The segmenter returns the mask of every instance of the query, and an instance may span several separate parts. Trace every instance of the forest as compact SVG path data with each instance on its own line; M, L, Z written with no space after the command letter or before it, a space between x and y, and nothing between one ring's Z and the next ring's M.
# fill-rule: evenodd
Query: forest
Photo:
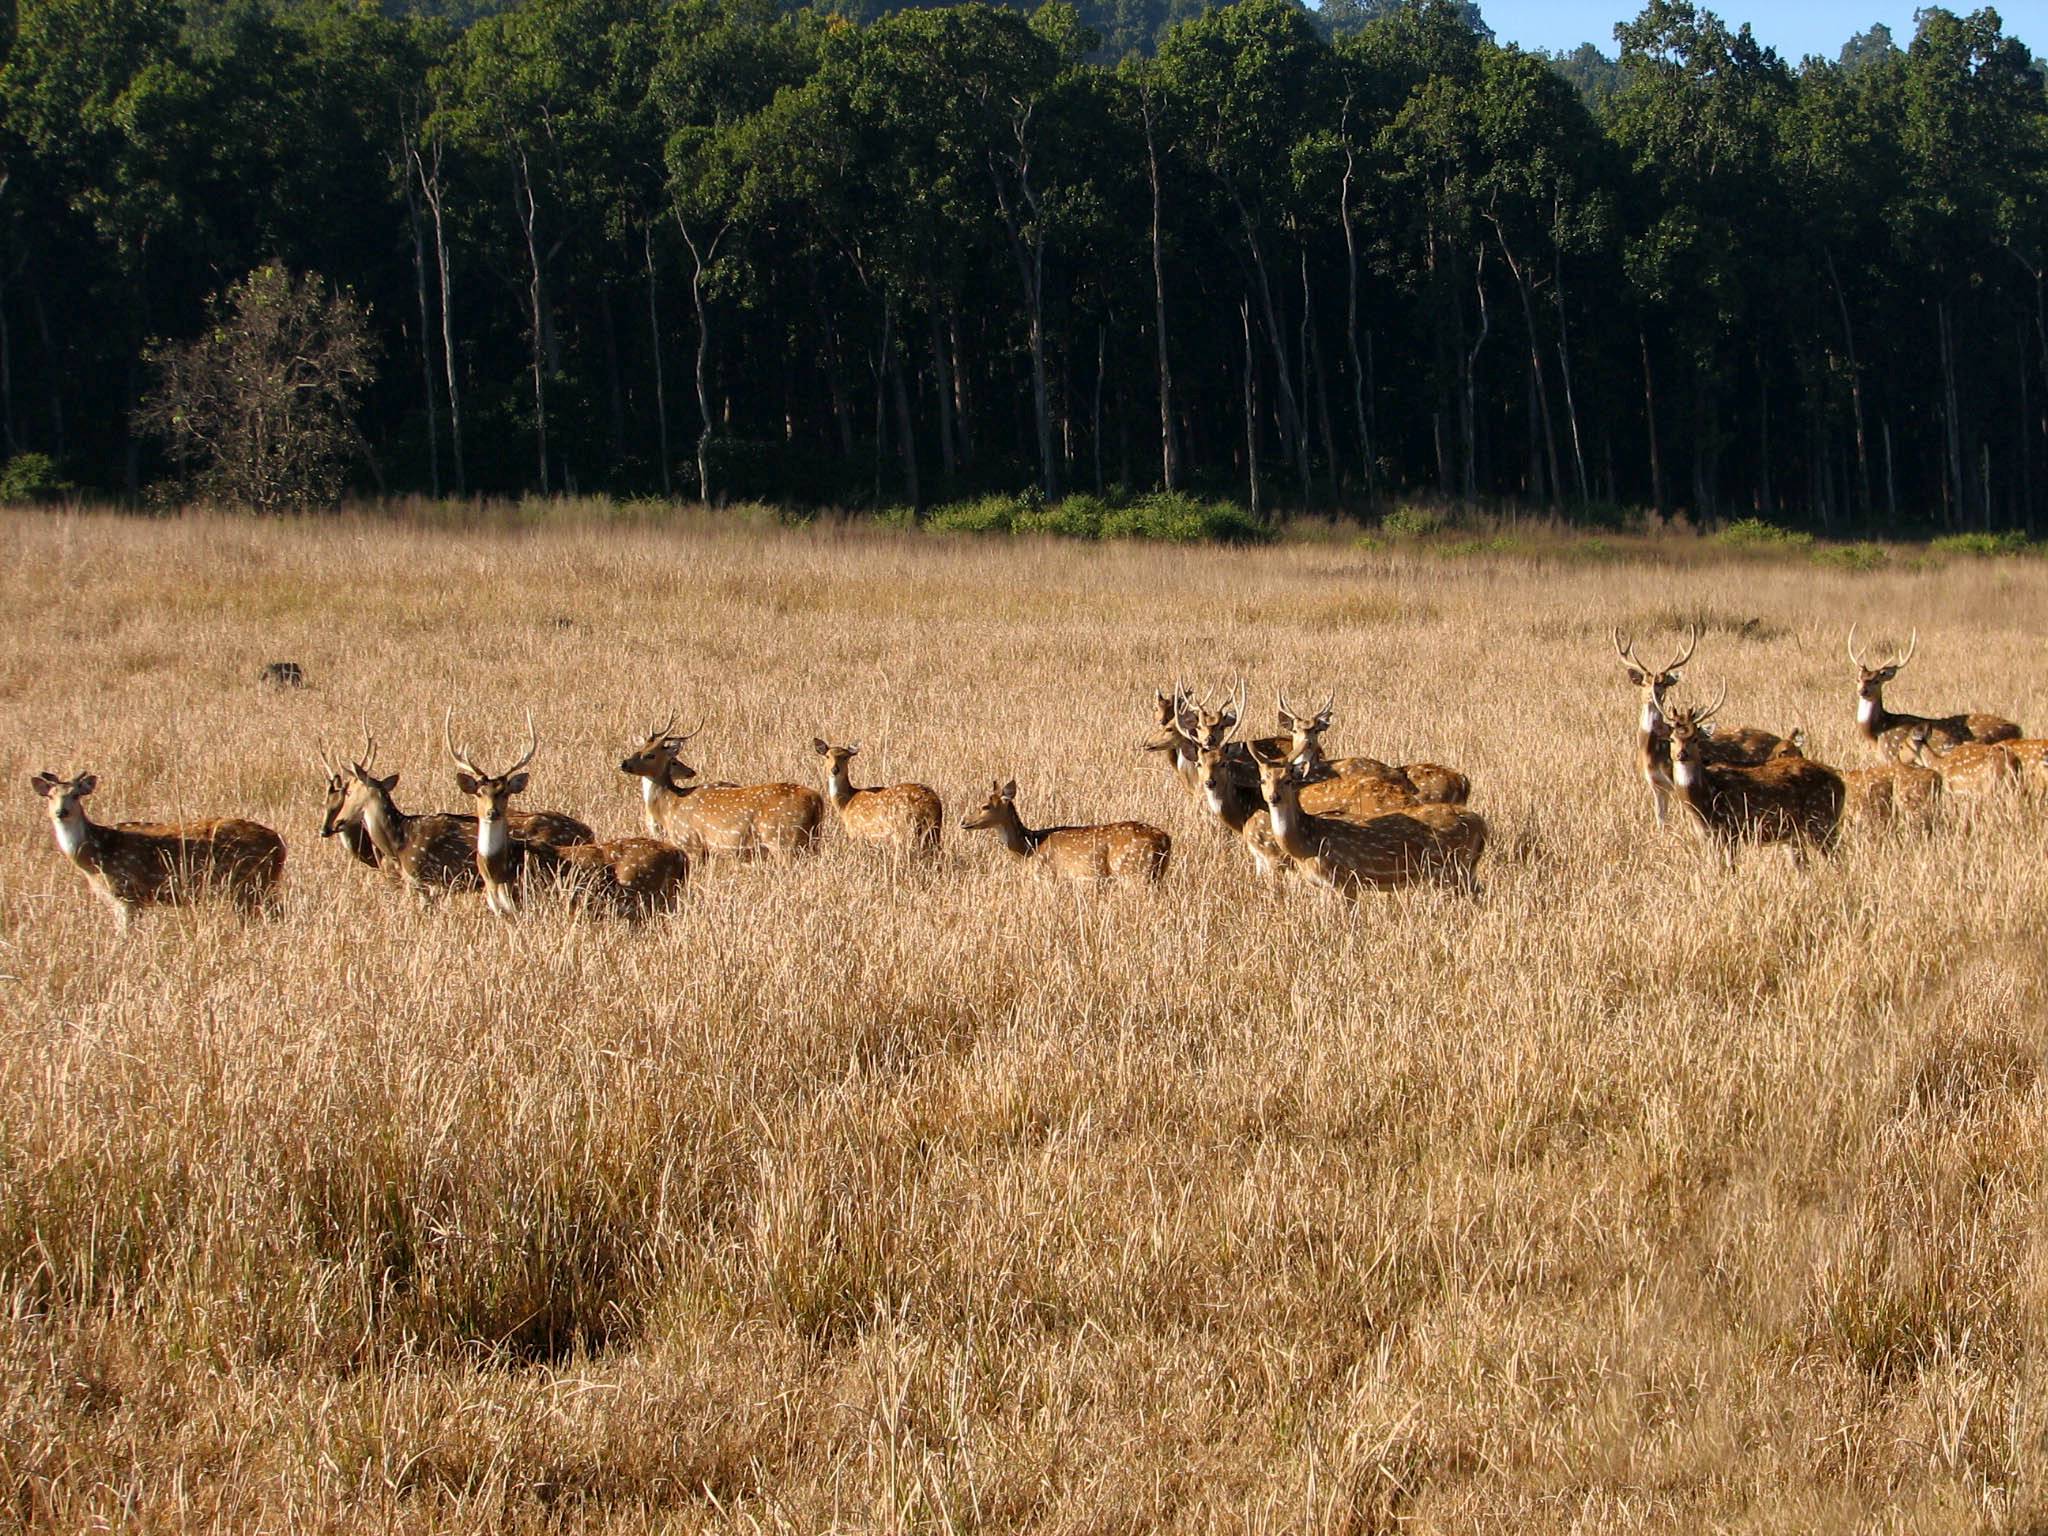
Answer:
M1831 60L1789 61L1687 0L1657 0L1615 28L1616 53L1553 58L1496 43L1471 6L1440 0L1306 9L1292 0L1245 0L1209 11L965 5L857 14L757 0L524 0L484 15L399 13L333 0L23 0L0 34L0 458L43 454L81 493L135 499L176 490L179 465L149 423L166 349L229 323L220 297L259 268L295 274L368 317L347 485L360 494L459 496L598 492L911 510L997 489L1056 500L1160 488L1356 516L1410 492L1598 517L1635 507L1707 519L1760 514L1830 532L2037 528L2048 511L2048 85L2030 47L1992 10L1926 10L1904 47L1876 28Z

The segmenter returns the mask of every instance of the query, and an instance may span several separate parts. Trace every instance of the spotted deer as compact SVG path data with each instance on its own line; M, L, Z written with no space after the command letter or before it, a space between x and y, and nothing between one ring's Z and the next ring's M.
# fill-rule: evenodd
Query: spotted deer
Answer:
M1225 829L1243 841L1261 878L1277 878L1289 872L1289 860L1273 835L1262 808L1263 802L1247 795L1227 766L1223 745L1202 748L1198 758L1198 771L1205 808Z
M1842 816L1846 788L1839 773L1796 752L1776 755L1757 765L1719 764L1708 759L1706 725L1725 701L1725 685L1713 706L1680 708L1667 712L1671 792L1689 827L1703 842L1719 848L1731 867L1740 843L1787 843L1802 862L1808 848L1832 849Z
M229 818L180 823L95 823L82 803L97 789L97 777L89 772L64 780L46 771L34 775L30 784L45 801L57 848L84 876L92 890L112 908L121 931L127 931L137 908L156 905L184 905L212 895L228 899L245 911L270 910L286 858L285 843L274 830L253 821Z
M1171 851L1171 839L1165 831L1145 823L1132 822L1033 829L1024 824L1015 806L1015 780L995 785L981 808L962 819L963 830L994 830L1012 854L1039 862L1064 879L1082 881L1135 878L1156 882L1164 873Z
M879 845L904 854L923 857L936 853L940 845L943 813L941 798L925 785L907 782L891 786L856 789L851 782L848 764L861 750L860 744L836 745L814 737L813 750L825 760L827 797L838 813L842 829L853 839Z
M380 866L395 870L406 888L421 897L477 889L481 883L476 866L477 827L474 817L441 813L410 814L399 810L392 796L400 775L376 776L372 770L378 743L367 733L361 756L347 765L345 790L339 807L331 805L322 836L343 836L346 844L351 823L360 827L375 852Z
M1393 889L1425 881L1451 884L1477 895L1476 864L1485 847L1487 827L1481 815L1459 807L1417 802L1381 808L1357 817L1313 814L1303 809L1300 769L1283 754L1257 753L1265 808L1247 823L1247 842L1268 831L1296 872L1315 883L1351 897L1366 889Z
M352 815L343 815L353 776L336 768L321 751L317 756L325 783L325 800L321 831L322 837L339 837L349 856L372 870L383 868L382 858L363 824L360 803ZM596 835L587 824L563 813L544 811L516 811L509 813L508 822L513 836L524 842L538 842L560 847L593 842Z
M1656 822L1661 829L1667 825L1672 790L1669 747L1670 731L1664 708L1665 695L1681 681L1682 671L1696 651L1700 631L1694 624L1678 654L1661 666L1650 665L1633 654L1633 639L1617 627L1612 632L1613 642L1630 681L1641 691L1636 742L1638 768L1652 796ZM1703 736L1700 748L1704 761L1733 766L1754 766L1771 759L1782 739L1757 727L1743 727Z
M1313 813L1364 797L1392 803L1404 798L1426 803L1461 805L1469 798L1470 784L1466 776L1442 765L1424 762L1395 766L1365 755L1330 760L1323 752L1320 738L1332 723L1334 691L1315 712L1304 714L1292 708L1283 693L1279 700L1279 721L1288 749L1304 783L1303 806ZM1377 788L1316 793L1325 782L1351 779Z
M1899 762L1860 768L1838 770L1845 790L1842 817L1843 825L1870 828L1898 827L1926 830L1932 827L1939 814L1944 788L1939 772L1916 764Z
M523 757L499 774L486 773L452 739L452 707L444 718L444 742L455 765L457 787L474 800L476 808L475 862L490 910L506 918L517 914L528 886L543 881L560 890L581 910L638 918L676 907L688 879L689 860L682 848L651 838L635 837L560 847L523 841L512 832L507 802L529 786L528 768L537 753L539 744L530 712L527 717L529 739Z
M1965 743L1992 743L2018 739L2022 734L2020 727L2010 719L1986 713L1967 712L1939 718L1894 712L1884 707L1883 690L1911 660L1917 648L1917 629L1912 634L1905 652L1888 655L1875 667L1866 664L1855 646L1855 625L1851 626L1847 642L1848 657L1859 673L1856 713L1858 732L1867 741L1893 760L1914 761L1915 752L1908 735L1917 727L1926 727L1928 746L1938 754Z
M698 771L681 760L680 748L699 732L673 734L674 719L647 734L640 745L619 764L622 773L641 779L645 820L651 835L684 848L693 858L714 857L749 859L771 854L787 856L816 850L824 802L817 792L792 783L730 784L688 784Z
M2014 793L2024 786L2026 775L2012 741L1962 741L1940 748L1931 722L1920 722L1903 731L1904 750L1915 765L1935 772L1940 778L1944 797L1966 806L1979 804Z

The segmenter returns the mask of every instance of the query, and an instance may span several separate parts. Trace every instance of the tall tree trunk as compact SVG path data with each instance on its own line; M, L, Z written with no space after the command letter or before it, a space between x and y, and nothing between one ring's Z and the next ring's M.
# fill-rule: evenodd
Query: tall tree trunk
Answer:
M1870 510L1871 491L1869 458L1866 433L1861 371L1846 296L1838 275L1831 248L1824 245L1824 255L1831 286L1834 292L1844 339L1850 379L1857 464L1858 511L1867 516Z
M546 300L543 267L537 232L538 210L527 154L522 150L514 151L515 196L529 260L530 366L534 403L534 423L540 490L545 495L551 488L545 382L547 337Z
M1760 340L1755 347L1755 359L1758 371L1759 409L1759 486L1758 507L1760 512L1767 514L1776 511L1772 480L1770 417L1770 400L1767 365L1762 345Z
M1320 339L1320 328L1315 325L1305 243L1301 251L1303 308L1303 362L1305 375L1313 378L1317 423L1333 492L1340 474L1340 462L1337 454L1329 406L1327 379Z
M1346 135L1345 171L1340 184L1339 208L1345 245L1347 287L1346 338L1351 368L1355 422L1364 472L1363 484L1369 505L1374 495L1375 467L1372 437L1368 422L1365 372L1361 364L1358 340L1358 264L1352 211L1349 195L1355 168L1355 152Z
M1304 500L1312 498L1313 486L1309 463L1307 437L1291 377L1292 367L1284 328L1280 325L1261 241L1244 202L1233 187L1231 193L1256 276L1261 311L1274 355L1279 391L1279 419L1281 431L1295 457Z
M608 281L599 283L599 305L605 352L612 464L616 466L625 458L627 437L624 394L612 286Z
M1055 455L1045 357L1043 298L1045 218L1030 180L1031 148L1029 134L1032 108L1026 105L1011 122L1017 150L1008 167L1031 222L1028 237L1009 195L1008 176L991 154L990 165L1000 211L1016 265L1025 304L1032 369L1034 415L1041 470L1041 488L1048 502L1059 498L1060 459Z
M1661 514L1665 509L1664 485L1656 415L1654 386L1646 330L1639 327L1639 343L1643 380L1653 508Z
M965 362L958 313L949 307L947 331L949 357L952 365L954 396L954 416L958 438L958 458L963 466L971 464L974 458L972 423L972 398L968 368Z
M1942 375L1943 405L1948 473L1944 489L1944 505L1950 527L1967 512L1966 490L1963 476L1962 437L1953 351L1953 334L1947 298L1943 298L1937 305L1938 339Z
M678 208L674 218L692 258L691 296L698 330L694 362L694 380L701 424L696 449L699 499L707 504L715 504L715 491L709 471L709 446L715 431L709 388L708 365L711 329L705 279L731 226L728 222L706 241L693 231Z
M1249 296L1241 300L1240 311L1244 344L1243 395L1246 430L1246 456L1251 514L1255 520L1263 520L1263 507L1259 474L1257 434L1257 411L1254 380L1255 353Z
M438 139L432 149L432 171L418 144L413 145L412 164L433 223L438 281L443 356L449 412L451 463L455 495L466 495L466 477L456 353L453 337L451 268L445 229L444 188L441 179L442 147Z
M1460 400L1463 447L1463 495L1468 502L1477 500L1477 448L1476 369L1479 358L1490 332L1490 315L1484 278L1486 247L1480 244L1473 282L1479 310L1479 331L1469 351L1461 350L1462 390Z
M894 344L894 320L893 301L885 291L883 297L883 321L880 346L874 365L875 397L875 418L874 498L877 509L883 505L884 483L884 467L887 443L887 392L889 377L889 360Z
M18 451L13 394L13 365L11 328L7 318L8 298L4 270L0 270L0 445L10 457ZM4 185L4 177L0 177L0 185Z
M929 318L929 342L935 370L935 389L939 410L941 461L943 474L949 486L956 476L954 392L938 306L934 303Z
M1099 496L1103 493L1102 442L1103 390L1106 365L1106 326L1098 324L1098 357L1093 395L1091 433L1095 492Z
M1891 430L1888 417L1883 423L1883 434L1888 524L1895 531L1898 524L1898 513Z
M431 338L430 306L426 273L425 241L419 194L414 177L413 164L415 153L408 128L401 126L401 150L405 158L404 175L405 198L411 235L417 309L419 320L419 345L429 452L431 494L438 500L442 494L438 417Z
M921 514L924 508L913 421L901 362L892 346L884 356L884 365L889 374L897 420L899 450L904 472L906 490L914 512Z
M1552 502L1561 497L1562 485L1547 387L1541 360L1540 343L1528 278L1509 247L1501 220L1489 214L1499 246L1509 267L1523 311L1529 346L1529 371L1533 391L1531 432L1533 457L1540 423L1540 443L1547 469Z
M1155 332L1158 362L1160 426L1163 488L1170 493L1180 489L1181 467L1176 442L1163 264L1161 179L1154 135L1154 110L1150 90L1141 91L1140 104L1146 142L1151 196L1151 252L1154 290Z
M653 374L658 432L658 449L660 461L660 483L664 498L672 497L671 445L666 401L664 361L657 292L657 268L654 256L654 219L650 217L642 224Z

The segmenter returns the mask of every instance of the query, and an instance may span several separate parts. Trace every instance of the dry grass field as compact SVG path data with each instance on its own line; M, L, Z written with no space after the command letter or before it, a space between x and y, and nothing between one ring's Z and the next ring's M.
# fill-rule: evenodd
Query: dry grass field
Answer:
M686 524L476 528L77 516L0 519L0 1522L34 1531L2048 1531L2047 811L2004 810L1932 837L1856 841L1802 872L1771 851L1726 872L1650 822L1612 623L1665 650L1687 621L1706 626L1689 685L1731 690L1724 721L1807 728L1812 756L1859 764L1843 635L1921 640L1894 707L1998 710L2048 734L2048 563L1962 560L1860 573L1676 542L1599 559L1365 549L1332 540L1228 552ZM862 782L924 779L947 801L939 866L894 868L831 834L815 862L697 872L681 913L634 928L536 906L508 924L470 897L422 909L320 840L316 746L348 751L367 717L407 807L457 807L440 721L447 704L481 757L516 756L532 706L543 738L527 803L638 831L622 750L672 709L705 728L686 754L708 777L818 780L813 735L864 739ZM1141 751L1155 684L1242 674L1265 721L1276 689L1339 696L1328 749L1456 764L1493 828L1479 903L1431 890L1359 900L1255 889L1248 861ZM220 907L145 912L126 940L53 846L30 773L96 771L101 819L248 814L289 841L281 916L245 922ZM1027 820L1153 819L1175 839L1160 887L1076 893L956 826L993 777L1014 777ZM256 684L270 659L303 663L302 691Z

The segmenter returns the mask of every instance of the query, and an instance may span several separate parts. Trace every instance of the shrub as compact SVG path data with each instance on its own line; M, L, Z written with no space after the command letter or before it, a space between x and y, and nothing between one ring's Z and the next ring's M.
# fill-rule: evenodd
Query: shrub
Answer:
M1240 544L1263 542L1271 537L1270 531L1254 520L1246 510L1230 502L1201 501L1180 492L1162 492L1139 497L1129 505L1106 512L1101 521L1101 536L1187 544L1205 542Z
M1890 563L1890 555L1882 546L1867 542L1814 549L1811 557L1815 563L1851 571L1872 571L1884 568Z
M1426 537L1443 531L1448 525L1448 520L1441 512L1425 506L1408 504L1396 508L1386 514L1380 523L1383 533L1396 537L1415 538Z
M1789 529L1758 517L1747 517L1728 524L1715 535L1716 542L1728 547L1790 549L1811 547L1814 542L1813 534Z
M0 467L0 505L36 504L56 500L71 489L71 485L60 477L54 460L47 453L19 453Z
M1016 496L997 494L971 500L945 504L930 510L924 524L934 531L974 533L1008 533L1014 528L1023 505Z
M1071 495L1057 504L1029 506L1019 511L1013 525L1017 532L1038 533L1089 540L1101 537L1104 520L1113 511L1110 502L1104 498L1085 494Z
M1971 532L1945 536L1932 540L1929 549L1938 554L1993 558L2027 554L2033 549L2026 535L2017 531L1996 532Z

